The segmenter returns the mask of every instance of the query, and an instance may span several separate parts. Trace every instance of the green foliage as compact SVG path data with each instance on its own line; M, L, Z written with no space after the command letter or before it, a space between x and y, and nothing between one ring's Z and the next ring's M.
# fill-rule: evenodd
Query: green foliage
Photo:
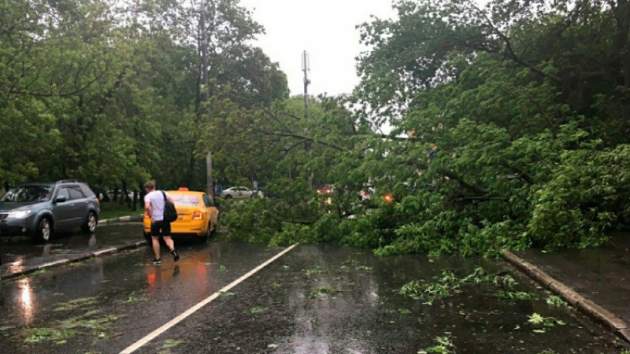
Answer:
M560 158L560 162L547 183L534 194L534 206L528 228L533 240L546 244L550 247L561 247L572 246L583 247L600 244L606 240L606 231L619 222L627 215L627 201L630 196L629 189L628 170L630 158L630 145L620 145L614 149L601 151L584 148L563 153Z
M448 354L455 353L455 346L452 340L450 333L445 333L445 336L439 336L434 339L435 344L427 348L418 351L418 354L427 354L431 353L438 354Z
M208 147L202 129L220 112L237 108L269 107L273 101L286 98L288 92L285 75L261 50L250 45L252 39L264 30L238 2L217 0L193 4L159 0L113 5L106 1L27 1L19 0L0 3L0 134L3 138L0 155L0 186L13 185L24 181L75 178L85 180L99 189L119 188L138 190L144 180L152 176L164 187L175 187L184 184L194 188L203 187L205 180L204 160ZM210 12L214 14L212 22L202 17ZM208 70L198 70L204 61ZM201 41L200 32L207 36L207 41Z
M286 76L262 51L250 44L264 30L237 1L215 0L198 3L149 0L112 8L106 1L19 1L0 3L0 137L0 185L9 185L29 180L75 177L103 188L139 189L140 182L152 175L164 188L183 184L199 190L205 183L205 153L212 151L217 183L224 185L259 183L267 198L226 204L221 218L231 238L276 245L300 242L330 242L373 249L382 256L407 253L493 255L504 249L583 247L601 245L610 231L628 223L630 143L630 4L626 1L591 2L490 0L482 9L473 1L404 0L393 3L398 16L387 20L375 18L360 27L362 44L368 49L358 59L360 83L351 97L309 97L309 112L304 112L302 97L288 97ZM331 195L318 195L318 187L333 185ZM359 192L373 191L371 200L359 200Z
M334 192L326 206L305 211L306 221L298 223L278 212L285 223L275 229L283 243L335 241L347 245L373 248L380 256L407 253L493 255L504 249L583 247L601 245L610 231L628 222L628 136L630 117L630 65L630 4L620 1L604 3L559 1L539 7L542 2L510 2L494 0L481 9L472 1L396 1L397 18L389 20L375 19L361 27L362 43L371 48L358 59L361 82L353 97L333 109L323 101L309 121L297 119L271 130L277 133L288 126L292 140L299 144L296 134L313 138L318 148L300 150L271 165L291 178L281 180L272 175L269 180L286 190L300 185L299 192L278 196L293 208L316 195L314 187L323 184L335 185ZM377 191L369 203L358 203L357 194L368 186ZM374 133L387 122L392 133L385 135ZM338 108L351 105L361 108L353 114ZM383 195L390 195L391 203L380 202ZM326 129L334 121L343 123Z
M268 308L263 306L257 306L259 305L255 306L254 306L248 309L247 312L249 315L253 316L265 313L268 311Z
M546 332L547 330L557 326L565 326L566 324L564 321L556 319L552 317L545 317L537 313L532 313L528 319L528 323L534 327L533 332L541 334Z
M552 307L563 308L569 307L568 306L568 305L566 301L565 301L560 297L556 295L550 295L545 300L548 305Z
M531 301L536 299L538 297L533 293L532 293L521 291L500 291L498 292L497 293L497 297L501 299L512 301Z
M440 300L453 295L464 292L462 288L466 285L491 284L497 287L505 289L511 289L518 284L510 274L489 274L483 268L479 267L471 273L463 277L459 277L450 271L443 271L440 276L435 277L430 281L423 281L414 280L403 285L400 290L401 295L420 301L427 305L432 305L436 300Z

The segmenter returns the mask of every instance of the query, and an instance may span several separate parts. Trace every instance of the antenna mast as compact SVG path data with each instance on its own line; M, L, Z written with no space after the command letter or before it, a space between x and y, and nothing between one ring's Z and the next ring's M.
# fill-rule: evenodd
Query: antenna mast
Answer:
M308 87L310 83L311 83L309 78L310 66L310 59L307 51L305 50L304 50L302 58L302 68L304 76L304 114L305 118L308 118Z

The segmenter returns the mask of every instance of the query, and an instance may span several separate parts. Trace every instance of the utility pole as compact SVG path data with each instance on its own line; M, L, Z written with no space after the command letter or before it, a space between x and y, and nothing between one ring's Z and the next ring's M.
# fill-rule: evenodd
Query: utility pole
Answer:
M308 118L308 87L310 83L311 83L309 78L310 66L310 59L307 51L305 50L304 50L302 58L302 68L304 76L304 114L305 118Z
M214 199L215 197L214 189L213 172L212 153L208 151L206 158L207 183L207 193L210 197Z

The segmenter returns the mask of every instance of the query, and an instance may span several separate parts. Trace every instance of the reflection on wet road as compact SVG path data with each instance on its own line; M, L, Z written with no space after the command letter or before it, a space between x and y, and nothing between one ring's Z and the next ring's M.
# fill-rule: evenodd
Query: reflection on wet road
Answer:
M538 353L548 349L560 353L618 353L613 336L575 315L570 310L553 308L545 303L545 294L533 288L527 279L519 279L519 290L540 294L537 300L507 301L498 298L494 285L481 285L466 287L463 292L430 305L401 296L398 289L412 279L431 279L447 268L458 274L467 274L480 264L478 260L445 259L433 262L421 257L403 257L379 258L365 251L322 246L301 246L216 303L204 309L143 348L141 353L155 353L166 349L173 353L295 353L308 354L331 353L417 353L439 343L439 337L452 343L457 353ZM527 319L534 313L558 319L566 324L537 334ZM500 265L482 262L486 270L505 271Z
M546 304L547 293L535 288L527 279L514 275L519 284L515 290L531 294L533 298L506 300L498 296L498 289L492 283L469 286L431 305L399 295L401 286L411 280L430 280L440 276L441 270L448 269L459 275L467 274L480 265L493 272L510 270L503 265L485 261L451 258L432 261L416 256L380 258L366 251L325 246L300 246L141 348L142 353L415 353L446 340L459 353L538 353L548 349L560 353L618 353L620 344L608 332L566 308L557 308ZM160 267L151 265L149 251L144 249L57 268L43 273L4 283L0 300L0 340L3 353L116 353L164 324L277 253L279 249L229 242L213 242L206 245L188 245L181 248L182 260L176 264L167 258ZM563 323L539 332L528 320L534 313Z
M99 227L95 234L84 234L80 233L57 235L51 242L46 244L33 242L29 237L0 237L0 255L2 262L0 266L0 274L4 274L18 272L29 266L35 266L91 251L113 246L119 246L144 239L140 223L125 223L127 224L110 225Z
M3 283L0 301L0 339L3 343L1 352L20 353L66 353L80 350L106 353L117 352L179 314L194 304L254 267L273 254L276 250L235 243L214 242L207 245L187 245L180 248L182 259L176 264L166 257L161 267L151 265L149 251L144 249L104 258L97 258L75 265L54 269L37 275Z

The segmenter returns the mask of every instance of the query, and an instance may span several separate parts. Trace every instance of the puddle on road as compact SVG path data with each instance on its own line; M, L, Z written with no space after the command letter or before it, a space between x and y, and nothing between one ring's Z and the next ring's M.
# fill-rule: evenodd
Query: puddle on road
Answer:
M429 261L425 257L413 256L379 258L367 252L323 246L301 246L251 279L232 290L233 296L225 297L194 315L184 324L171 330L141 351L146 354L158 351L166 338L178 338L184 342L170 350L174 353L187 353L201 350L210 353L289 353L308 354L333 353L621 353L622 343L604 329L581 316L561 301L536 287L527 279L504 265L484 260L452 258Z

